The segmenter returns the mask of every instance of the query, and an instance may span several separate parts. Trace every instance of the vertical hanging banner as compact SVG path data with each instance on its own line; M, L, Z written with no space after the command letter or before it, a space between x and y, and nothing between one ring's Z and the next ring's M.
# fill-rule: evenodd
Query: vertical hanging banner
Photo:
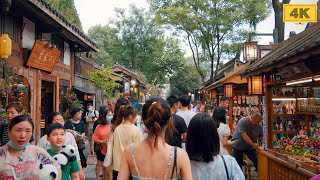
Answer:
M126 97L130 97L130 83L129 82L125 82L124 85L124 96Z

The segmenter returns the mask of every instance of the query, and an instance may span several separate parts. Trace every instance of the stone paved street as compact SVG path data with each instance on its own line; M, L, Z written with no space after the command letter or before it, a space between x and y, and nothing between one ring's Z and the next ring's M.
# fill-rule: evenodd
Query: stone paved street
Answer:
M96 179L95 172L95 166L93 165L89 165L84 169L85 177L86 175L86 180L94 180ZM90 147L88 141L86 141L86 148L84 154L87 155L90 153ZM101 177L100 179L102 179Z

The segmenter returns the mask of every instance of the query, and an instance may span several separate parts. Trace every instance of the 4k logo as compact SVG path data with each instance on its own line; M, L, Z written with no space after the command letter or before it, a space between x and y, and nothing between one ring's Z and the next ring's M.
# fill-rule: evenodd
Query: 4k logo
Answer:
M317 22L317 8L316 4L284 4L283 7L283 21L286 22Z

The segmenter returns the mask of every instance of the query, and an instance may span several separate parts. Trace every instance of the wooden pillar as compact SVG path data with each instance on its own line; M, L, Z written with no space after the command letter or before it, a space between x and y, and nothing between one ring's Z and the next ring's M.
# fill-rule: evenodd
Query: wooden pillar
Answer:
M55 107L54 111L57 112L59 112L59 108L60 94L60 78L58 77L56 77L56 81L54 91L55 89L54 93L54 97L55 99L54 103L55 101Z
M230 129L230 130L234 129L232 128L233 122L233 108L234 102L233 104L233 99L229 97L229 101L230 99L229 104L229 109L228 114L229 116L228 121Z
M36 95L35 100L36 98L35 105L35 117L33 117L33 120L35 124L35 128L34 133L35 142L37 143L40 138L41 132L41 123L40 125L41 119L41 87L42 83L41 76L41 72L38 68L38 70L36 70L36 78L35 93Z
M267 138L268 136L267 143L268 143L267 146L268 148L272 148L273 146L273 137L272 133L273 129L273 126L272 121L273 123L272 116L273 110L272 93L272 88L271 86L267 86L266 97L266 105L267 107L266 118L267 124L266 122L267 128Z

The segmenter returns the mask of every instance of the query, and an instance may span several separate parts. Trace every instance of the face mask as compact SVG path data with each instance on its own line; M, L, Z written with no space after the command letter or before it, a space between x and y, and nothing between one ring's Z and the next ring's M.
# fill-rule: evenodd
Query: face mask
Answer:
M58 147L51 145L50 144L50 149L56 150L57 151L62 149L63 147L62 146Z
M111 122L113 118L113 116L106 116L106 118L107 122Z
M22 147L18 147L14 145L11 141L11 140L6 144L8 145L12 148L16 150L22 150L29 146L31 144L29 142L23 146Z
M80 121L82 119L80 118L73 117L74 120L76 121Z
M90 107L91 108L88 108L89 113L90 112L94 109Z

